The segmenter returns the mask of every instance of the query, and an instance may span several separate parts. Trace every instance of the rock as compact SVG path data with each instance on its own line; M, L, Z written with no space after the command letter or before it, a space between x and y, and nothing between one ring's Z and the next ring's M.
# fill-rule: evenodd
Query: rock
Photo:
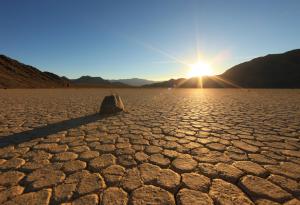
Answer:
M78 160L72 160L74 161L69 161L64 163L63 168L63 170L67 173L73 173L81 170L86 168L86 162L85 162Z
M164 149L162 153L164 155L167 157L171 158L172 159L176 159L174 158L178 157L179 153L173 150L170 150Z
M232 143L234 146L247 152L251 152L254 153L259 151L259 148L255 146L254 146L242 141L233 140Z
M99 199L97 194L89 194L91 195L86 195L81 197L77 199L72 202L72 205L97 205L99 203Z
M272 174L272 175L269 176L268 179L269 180L275 184L279 186L289 192L295 195L296 195L300 196L300 186L298 182L294 180L281 176Z
M0 175L0 185L3 186L9 186L16 185L25 175L24 173L16 171L10 171L2 173Z
M52 153L59 153L64 152L68 150L68 146L66 145L60 145L56 143L43 143L41 144L35 145L33 149L34 150L42 150Z
M300 158L300 151L288 150L282 150L281 153L287 156Z
M76 184L61 184L54 188L54 200L57 202L61 202L66 201L72 198L74 192L76 188Z
M141 177L145 184L146 183L150 183L155 182L160 173L160 167L153 165L149 163L144 163L139 166Z
M23 187L19 186L14 186L10 188L0 192L0 203L2 203L15 197L23 193L24 189Z
M222 152L216 151L209 151L208 153L204 153L200 155L194 156L194 158L198 161L202 163L216 163L220 162L227 163L231 161L231 159L226 155Z
M238 162L234 162L233 165L234 166L248 174L254 175L258 176L263 177L267 175L267 170L266 170L260 165L256 163L249 161L236 161Z
M90 175L90 172L86 170L81 170L81 171L74 173L70 175L65 179L64 183L78 183L82 180L81 179Z
M70 150L76 153L80 153L79 154L86 151L90 151L90 148L86 145L82 145L80 146L74 146L70 148Z
M183 186L184 186L190 189L198 191L207 192L209 187L211 183L209 178L204 176L205 175L200 175L196 173L185 173L183 174L182 175L182 180Z
M27 172L32 172L34 170L43 168L48 165L50 165L50 161L48 160L38 160L36 161L30 161L25 163L20 169L21 170Z
M92 170L96 172L96 171L98 172L107 167L111 165L114 165L116 161L116 157L114 155L110 154L104 154L100 156L95 158L94 159L90 161L89 165L91 169Z
M216 178L218 174L218 173L214 165L207 163L199 163L198 165L199 173L200 173L208 177L212 178Z
M77 159L78 155L72 152L63 152L61 153L55 154L53 158L54 161L63 161L61 162L73 160Z
M30 161L33 160L33 161L48 160L52 157L52 154L49 153L42 150L33 150L35 151L30 151L26 153L23 157L25 158L23 159L30 159Z
M112 165L103 170L103 175L107 184L111 186L118 185L123 177L125 173L125 168L119 165Z
M131 147L127 147L123 148L118 148L115 150L115 154L118 156L123 155L131 155L135 154L135 150ZM121 143L119 143L119 146L117 143L116 147L120 146Z
M122 187L127 191L131 191L143 185L143 183L141 179L139 170L137 168L133 168L131 169L127 169L125 174L122 180Z
M115 151L116 148L115 145L111 144L103 144L95 146L95 150L99 151L101 153L110 153L114 151Z
M156 154L161 152L162 150L162 148L157 146L150 145L145 148L145 152L148 154Z
M244 191L253 197L270 199L277 202L283 202L291 198L291 195L276 185L265 179L256 176L248 175L244 177L240 180L240 185Z
M285 205L299 205L300 203L300 201L297 199L293 199L285 203L283 204Z
M172 165L174 169L178 172L182 173L185 172L189 172L193 171L196 167L197 166L197 162L193 159L191 158L193 157L181 157L181 156L172 161Z
M287 177L292 178L296 180L300 180L300 165L290 162L283 162L279 165L266 165L265 168L269 171L274 174L282 175Z
M175 201L173 195L167 191L163 189L156 187L152 185L146 185L144 186L139 188L133 191L131 197L131 204L134 205L141 205L156 204L171 205L175 205Z
M255 201L256 205L281 205L279 203L265 199L260 199Z
M8 160L1 164L0 169L1 170L16 169L17 169L23 165L24 163L25 165L25 160L20 158L13 158L9 160Z
M170 160L169 159L164 157L164 155L160 154L152 154L149 159L149 161L153 163L154 164L158 165L163 168L167 168L170 163Z
M89 161L91 159L95 158L99 156L99 152L97 151L86 151L81 153L80 152L79 159L80 159L84 161Z
M212 200L208 195L208 194L193 190L185 189L181 189L176 196L177 202L180 205L212 205L214 204Z
M223 163L219 163L216 165L216 169L218 173L219 177L227 181L234 183L243 175L243 172L235 167L234 166Z
M38 169L27 176L26 181L27 182L31 183L31 186L32 190L38 190L43 188L47 188L62 182L65 178L65 175L62 171L50 169Z
M279 163L275 160L269 157L265 156L261 154L250 154L248 155L251 160L252 161L256 162L260 164L272 164L274 165Z
M149 156L143 152L139 152L135 153L135 159L140 162L146 162L148 160Z
M115 187L110 187L104 191L101 203L104 205L127 205L128 199L128 195L123 189Z
M242 205L240 204L247 205L254 205L254 204L239 188L232 184L220 179L214 179L210 188L209 194L216 204L223 205L231 204L232 205Z
M101 190L103 190L106 186L105 182L101 175L97 173L94 173L82 178L78 186L77 191L79 195L82 195L90 193Z
M105 97L102 102L101 106L100 107L100 114L113 114L122 111L124 111L124 105L120 96L113 94L115 95L105 96Z
M15 204L24 205L47 205L49 204L52 191L51 189L46 189L36 192L32 192L21 195L20 195L5 203L2 204L4 205L17 205Z
M206 146L211 149L214 150L220 151L224 151L226 148L226 146L222 144L218 143L209 143L211 144L207 144Z
M137 163L132 155L121 155L119 156L118 157L118 163L123 166L127 168L135 167L137 164Z
M180 183L180 175L173 171L169 169L162 169L157 179L157 184L163 188L170 191L175 191L177 187Z

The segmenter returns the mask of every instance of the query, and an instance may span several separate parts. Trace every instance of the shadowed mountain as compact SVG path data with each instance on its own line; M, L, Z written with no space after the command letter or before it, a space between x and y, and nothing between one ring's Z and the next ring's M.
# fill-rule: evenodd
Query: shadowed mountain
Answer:
M131 87L123 83L117 82L111 82L98 77L83 76L77 79L70 80L66 77L61 77L55 74L48 72L43 72L33 66L27 65L3 55L0 55L0 88L48 88L71 87Z
M129 79L125 79L111 80L108 81L112 82L118 82L133 86L141 86L149 84L157 83L160 81L154 81L145 79L135 78L131 78Z
M247 62L242 63L235 66L229 69L221 75L213 76L207 76L202 78L202 87L209 88L232 87L255 88L300 88L300 49L296 49L282 54L271 54L263 57L259 57ZM201 87L201 83L199 78L193 78L187 79L182 78L178 79L170 79L172 80L151 84L143 87L181 87L190 88Z
M265 88L300 88L300 49L296 49L282 54L272 54L262 57L256 58L252 60L235 66L231 68L222 74L221 77L242 87Z
M52 73L48 72L43 72L34 67L24 64L3 55L0 55L0 88L39 88L62 87L67 87L69 84L69 82Z
M173 88L198 88L202 87L207 88L214 88L233 87L228 83L226 83L223 81L217 76L206 76L201 78L195 77L187 79L185 78L173 79L166 81L158 83L147 85L146 85L142 87L149 88L158 88L162 87Z
M100 77L83 76L77 79L71 79L70 81L72 85L72 86L77 87L130 87L129 85L119 82L111 82Z
M262 57L256 58L250 61L239 64L229 69L221 75L203 77L202 80L195 78L185 79L183 78L149 84L150 81L136 78L130 79L113 80L109 81L99 77L83 76L77 79L73 79L69 80L68 78L59 76L49 72L43 72L34 67L24 64L0 54L0 88L44 88L67 87L103 87L108 88L112 87L116 88L138 86L142 85L142 87L173 87L194 88L198 87L211 88L233 87L256 88L300 88L300 49L296 49L282 54L273 54Z

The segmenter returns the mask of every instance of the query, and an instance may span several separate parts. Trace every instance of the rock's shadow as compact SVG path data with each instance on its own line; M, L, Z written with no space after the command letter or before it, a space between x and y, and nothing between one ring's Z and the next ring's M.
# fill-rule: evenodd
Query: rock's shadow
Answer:
M41 127L34 128L33 130L30 130L6 136L2 136L0 139L0 147L4 147L13 144L17 144L28 141L33 139L40 138L66 130L90 123L99 120L112 115L101 115L98 113L95 114L93 114L72 119L63 121L57 123L51 124Z

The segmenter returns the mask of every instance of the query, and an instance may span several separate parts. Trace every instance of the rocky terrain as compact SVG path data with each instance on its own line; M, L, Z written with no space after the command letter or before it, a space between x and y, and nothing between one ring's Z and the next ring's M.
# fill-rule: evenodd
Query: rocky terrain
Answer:
M111 92L104 89L47 89L37 90L0 90L0 204L6 205L13 204L84 204L119 205L126 204L136 205L147 204L178 204L182 205L193 204L238 204L276 204L295 205L300 203L300 90L257 90L229 89L223 90L209 89L205 90L191 89L127 89L115 90L123 99L127 112L114 115L97 115L102 99Z

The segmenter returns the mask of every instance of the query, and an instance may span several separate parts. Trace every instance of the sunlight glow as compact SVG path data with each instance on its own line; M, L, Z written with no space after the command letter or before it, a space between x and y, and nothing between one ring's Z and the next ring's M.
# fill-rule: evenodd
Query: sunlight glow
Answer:
M209 76L213 75L213 71L210 65L202 61L198 61L197 63L190 65L190 69L187 74L187 77L196 77Z

